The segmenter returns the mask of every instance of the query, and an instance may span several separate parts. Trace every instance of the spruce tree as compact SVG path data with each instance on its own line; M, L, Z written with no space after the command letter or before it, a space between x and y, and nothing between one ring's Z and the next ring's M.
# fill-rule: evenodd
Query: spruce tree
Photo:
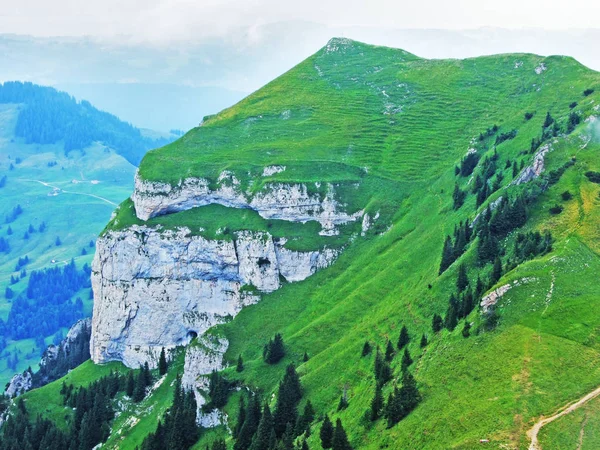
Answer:
M165 349L163 346L159 357L158 370L159 368L159 375L165 375L167 372L168 367L165 353Z
M253 437L258 428L261 416L260 404L257 395L253 395L248 402L248 406L244 415L245 417L234 446L234 450L248 450L252 442Z
M252 444L250 446L250 450L260 450L269 449L270 440L274 427L273 417L270 410L269 405L265 403L258 427L257 431L252 440Z
M307 362L309 360L309 356L307 352L305 350L303 357L303 362Z
M498 282L502 275L502 265L501 261L499 257L495 257L494 263L492 271L490 280L490 284L492 285Z
M420 342L420 347L422 348L426 347L428 343L427 338L427 337L423 332Z
M453 331L457 324L458 320L458 304L456 298L452 294L448 306L446 314L444 321L444 325L449 331Z
M386 345L385 360L389 362L392 361L395 353L394 349L391 343L392 342L388 340Z
M334 429L332 424L327 414L325 417L320 430L320 438L323 449L328 449L332 448L333 442L334 433Z
M409 352L408 348L406 348L404 352L401 365L401 369L403 372L407 370L409 366L413 363L413 361Z
M133 393L132 400L137 403L143 400L145 396L146 383L146 379L143 368L139 373L135 383L135 387Z
M382 389L380 385L376 383L374 395L370 405L370 420L375 421L379 418L383 407L383 398Z
M470 330L471 326L469 322L466 320L464 324L464 326L462 332L463 337L468 338L470 335Z
M278 362L283 358L285 354L285 350L282 336L278 332L275 336L264 348L263 353L263 357L265 361L269 364L274 364Z
M130 370L127 378L126 389L126 395L131 398L132 398L134 392L135 384L133 370Z
M466 268L464 264L460 264L458 270L458 275L456 283L456 287L457 287L459 293L465 290L466 288L469 284L469 280L468 280Z
M362 357L366 356L371 353L371 346L369 342L367 341L365 341L362 351L361 356Z
M345 431L343 427L340 419L339 418L336 420L336 424L333 436L332 443L332 450L352 450L352 447L349 442Z
M236 366L236 371L238 372L242 372L244 369L243 360L241 354L238 357L237 363Z
M401 329L397 345L398 350L402 350L409 342L410 341L410 337L406 326L404 324Z
M437 314L434 314L432 321L432 330L435 334L436 333L442 330L444 325L443 324L443 320L441 316Z
M442 253L442 257L439 270L439 274L441 274L451 265L454 260L454 251L451 238L447 235L444 245Z

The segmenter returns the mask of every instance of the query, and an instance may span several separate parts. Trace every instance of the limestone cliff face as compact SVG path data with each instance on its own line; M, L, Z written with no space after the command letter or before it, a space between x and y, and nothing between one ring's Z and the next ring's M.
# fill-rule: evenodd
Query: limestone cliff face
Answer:
M334 186L329 183L324 199L318 193L310 194L305 184L269 183L264 189L253 195L247 192L242 192L239 181L231 173L223 172L219 178L216 188L211 188L208 180L197 178L187 178L175 186L167 183L144 181L136 174L134 192L131 197L135 207L137 217L144 220L163 214L186 210L195 207L211 204L219 204L229 207L254 209L265 219L279 219L297 222L318 221L322 227L321 235L333 235L337 233L336 225L358 220L363 214L363 210L349 215L336 200ZM271 174L272 170L266 173Z
M186 227L176 231L152 229L144 226L134 226L122 231L110 231L98 240L95 257L92 266L92 286L94 293L94 311L92 324L91 357L97 363L118 359L131 367L137 367L147 361L154 366L162 347L169 348L187 344L193 337L202 335L207 329L236 315L242 307L258 301L260 292L272 292L280 287L282 278L290 282L300 281L333 262L339 252L329 249L310 252L294 252L283 247L285 241L278 241L266 232L238 232L232 241L207 239L192 235Z

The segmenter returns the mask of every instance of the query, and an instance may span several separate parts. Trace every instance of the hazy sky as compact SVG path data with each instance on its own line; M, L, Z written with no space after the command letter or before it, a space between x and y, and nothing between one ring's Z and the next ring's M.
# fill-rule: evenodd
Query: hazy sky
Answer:
M109 37L117 35L128 35L140 40L163 42L184 39L201 39L207 36L224 36L230 29L290 20L303 20L330 25L358 25L397 28L427 28L460 29L490 26L508 28L533 27L551 29L582 28L599 28L600 1L594 0L382 0L359 1L355 0L101 0L0 0L0 32L46 36L80 36L85 35Z

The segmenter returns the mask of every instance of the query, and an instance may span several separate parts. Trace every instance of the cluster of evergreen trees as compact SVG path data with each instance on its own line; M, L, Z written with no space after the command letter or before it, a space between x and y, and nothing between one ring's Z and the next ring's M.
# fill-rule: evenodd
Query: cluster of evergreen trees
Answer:
M387 342L386 349L383 357L378 348L375 355L373 371L375 380L375 391L367 415L368 420L375 421L382 417L386 419L388 427L391 427L408 415L418 404L421 400L421 396L417 388L415 379L408 370L413 362L408 347L411 338L407 328L402 326L396 346L398 351L404 350L401 362L402 383L401 387L395 386L389 395L386 402L384 402L383 389L386 384L393 379L393 371L390 365L396 353L390 341ZM364 356L370 352L370 344L364 343L362 355ZM421 347L427 346L427 341L424 334L421 339Z
M464 223L461 221L458 226L455 226L453 237L447 235L442 252L442 257L438 274L441 274L466 251L468 243L470 242L473 237L473 233L471 225L468 220Z
M142 443L141 450L187 450L197 442L199 435L199 428L196 422L196 416L197 406L194 394L191 390L187 392L183 389L180 377L177 377L173 401L171 406L167 411L164 417L160 420L154 433L149 434Z
M31 417L22 398L18 400L14 413L10 415L3 427L0 436L0 450L90 450L107 439L110 433L110 425L114 417L112 402L118 393L124 391L127 387L127 377L112 372L108 375L103 377L85 387L76 388L63 382L60 394L62 395L64 404L74 409L73 415L68 419L66 429L60 428L50 421L38 416L35 420Z
M285 355L285 349L283 341L282 335L278 333L264 346L263 353L263 360L269 364L275 364L281 360Z
M147 150L167 144L169 140L165 138L155 139L145 138L138 129L110 114L96 109L87 101L77 102L73 97L49 87L42 87L31 83L7 82L0 85L0 103L23 103L27 105L19 114L15 130L16 136L24 138L26 143L53 144L62 141L66 153L74 149L83 149L95 141L99 141L113 148L134 165L138 165Z
M68 373L68 371L78 366L90 358L90 353L89 348L91 333L91 327L83 325L79 334L66 346L59 345L55 357L51 358L47 357L49 351L46 350L44 363L37 372L32 375L32 387L39 387L58 379Z
M5 216L5 223L9 224L10 223L14 222L18 217L20 215L24 212L20 204L19 204L14 207L10 213Z
M231 383L217 371L213 370L209 378L209 387L208 391L210 399L211 400L204 405L202 405L202 409L206 412L212 411L214 409L224 407L227 403L230 392L234 385Z
M302 387L294 365L290 364L286 369L286 373L279 385L275 408L273 412L266 402L261 409L259 398L257 394L252 394L248 400L247 405L244 396L240 398L239 416L233 434L235 440L234 450L295 450L294 443L299 436L307 437L310 432L310 426L315 417L315 412L309 399L306 403L301 414L298 411L298 406L303 394ZM305 441L301 443L302 449L309 449Z
M514 139L516 136L518 132L518 130L514 129L508 132L501 133L496 137L495 144L496 146L508 140Z
M81 289L90 287L90 268L85 264L82 270L78 270L73 260L63 268L55 267L38 271L32 271L29 277L26 292L13 300L7 321L0 320L0 335L15 339L34 338L38 336L45 337L54 333L62 327L69 327L83 316L83 304L81 299L71 300L72 296Z

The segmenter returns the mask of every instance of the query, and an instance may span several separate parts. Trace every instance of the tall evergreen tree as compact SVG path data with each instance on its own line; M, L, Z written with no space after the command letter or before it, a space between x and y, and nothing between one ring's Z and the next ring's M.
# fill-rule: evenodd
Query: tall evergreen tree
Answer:
M165 353L165 349L163 346L159 357L159 361L158 365L159 373L161 376L166 374L168 369L168 367Z
M383 400L384 402L381 386L377 383L376 383L374 395L370 405L370 420L375 421L379 418L383 407Z
M364 341L366 342L364 343L361 355L362 357L366 356L371 353L371 346L369 342L368 341Z
M420 347L422 348L426 347L428 343L427 338L427 337L423 332L420 342Z
M253 438L250 446L250 450L268 450L270 446L270 439L272 434L274 430L274 426L273 417L271 413L270 409L267 403L265 403L259 424L256 433Z
M464 264L460 264L458 270L458 274L456 284L459 293L463 291L469 285L469 281L467 276L467 272L466 268Z
M126 395L131 398L133 396L135 385L134 375L133 370L130 370L128 374L126 386Z
M409 366L413 363L413 361L409 352L408 348L405 348L405 350L403 356L401 365L401 369L403 372L407 370Z
M391 343L392 342L388 340L386 345L385 360L389 362L393 360L395 353L394 349Z
M333 436L332 445L332 450L353 450L348 440L347 435L344 429L340 419L336 419L336 424Z
M234 450L246 450L250 447L254 435L258 428L261 416L260 405L257 395L252 395L248 402L248 406L245 413L245 418L239 432L238 437L234 445Z
M502 275L502 265L501 261L499 257L495 257L494 263L492 271L490 280L490 284L492 285L498 282Z
M328 449L332 448L333 443L334 431L333 425L329 418L326 414L321 426L320 433L320 438L323 449Z
M242 372L244 369L243 360L241 354L238 357L237 363L236 366L236 371L238 372Z
M397 345L398 350L402 350L409 342L410 341L410 337L406 326L404 324L401 329Z
M441 274L453 263L454 259L454 251L452 241L450 237L451 236L447 236L443 246L442 257L439 270L439 274Z
M442 330L444 326L443 320L441 316L435 313L432 319L432 330L435 334L436 333Z
M445 318L444 325L449 331L453 331L457 324L458 320L458 304L456 299L454 295L450 296L447 312Z

